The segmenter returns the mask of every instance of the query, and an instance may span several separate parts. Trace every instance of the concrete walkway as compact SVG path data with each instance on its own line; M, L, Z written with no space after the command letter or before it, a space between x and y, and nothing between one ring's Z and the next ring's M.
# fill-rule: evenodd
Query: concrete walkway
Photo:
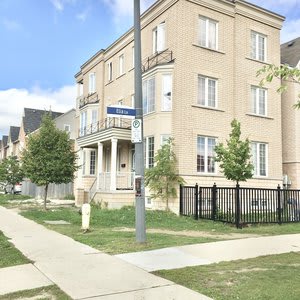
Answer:
M292 234L290 235L272 236L243 239L190 245L160 249L156 250L131 253L116 255L118 257L145 270L150 271L181 268L187 266L203 265L207 264L216 263L223 261L229 261L241 259L246 259L265 255L286 253L291 252L300 252L300 234Z
M177 285L172 282L153 275L119 258L108 255L83 244L79 243L68 237L47 229L40 225L19 215L15 212L7 209L0 206L0 229L24 255L34 262L34 268L40 272L41 277L37 280L32 273L32 269L26 271L27 266L19 266L19 272L26 272L23 276L9 278L15 283L16 289L25 289L22 281L25 275L35 281L45 280L43 285L48 285L54 283L73 299L88 299L113 300L120 299L124 300L153 299L177 299L208 300L209 298L181 286ZM4 268L0 274L0 282L5 282L12 273L10 268ZM4 294L12 289L6 290L0 286L0 294ZM30 284L27 289L31 289Z

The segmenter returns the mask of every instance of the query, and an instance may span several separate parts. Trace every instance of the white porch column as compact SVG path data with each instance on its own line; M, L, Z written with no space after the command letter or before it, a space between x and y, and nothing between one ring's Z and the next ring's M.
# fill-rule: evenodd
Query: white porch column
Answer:
M116 178L117 172L116 174L117 160L117 145L118 141L116 138L112 138L111 141L111 178L110 189L111 191L116 190Z
M80 167L77 172L78 176L78 187L82 187L83 182L82 181L82 177L83 173L82 168L84 167L83 164L83 149L84 148L80 147L79 154L79 165Z
M100 177L103 177L103 144L100 142L98 142L98 150L97 167L97 188L100 189Z

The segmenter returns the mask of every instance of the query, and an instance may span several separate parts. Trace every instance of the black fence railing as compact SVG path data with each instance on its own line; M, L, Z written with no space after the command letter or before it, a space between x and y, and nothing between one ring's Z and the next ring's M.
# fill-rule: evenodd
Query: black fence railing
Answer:
M281 189L279 185L276 189L242 188L238 185L235 187L217 187L215 183L212 187L200 187L196 184L195 186L180 186L180 215L192 216L196 219L207 219L235 224L238 229L246 224L265 223L279 223L300 222L300 190L295 190Z
M174 59L173 54L174 53L170 50L167 49L160 52L157 52L150 56L142 62L142 72L145 72L155 66L172 62Z

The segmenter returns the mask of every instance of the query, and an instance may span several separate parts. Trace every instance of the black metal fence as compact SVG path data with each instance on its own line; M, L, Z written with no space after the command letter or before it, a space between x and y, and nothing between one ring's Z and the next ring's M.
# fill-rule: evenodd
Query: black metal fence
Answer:
M235 187L219 187L215 184L211 187L201 187L196 184L195 186L180 186L180 215L192 216L196 219L207 219L235 224L238 229L246 224L265 223L277 223L300 222L300 190L293 190L281 189L279 185L276 189L243 188L238 185Z

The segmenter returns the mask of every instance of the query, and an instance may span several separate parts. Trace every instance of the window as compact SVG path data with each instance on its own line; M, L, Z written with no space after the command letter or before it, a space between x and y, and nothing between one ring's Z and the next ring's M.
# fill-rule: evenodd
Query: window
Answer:
M264 143L254 142L251 144L252 150L252 162L254 166L254 175L257 176L267 176L267 144Z
M212 78L200 76L199 74L198 79L198 96L197 103L204 106L211 107L217 107L217 80Z
M213 49L217 49L218 48L217 43L218 45L218 22L208 18L204 17L200 16L202 17L199 17L199 40L198 42L200 46L209 48Z
M252 31L251 34L251 58L262 61L266 61L266 36L263 35L259 33Z
M216 171L214 159L214 148L216 144L216 139L210 137L198 136L197 141L197 172L204 173L215 173Z
M68 124L64 124L64 131L65 131L69 133L71 130L70 125Z
M259 115L266 116L267 114L267 93L266 89L260 88L255 86L251 86L251 95L252 109L252 113Z
M143 81L143 113L146 114L150 113L155 111L155 79L154 77Z
M154 137L148 137L144 139L144 149L145 167L148 168L152 168L154 165Z
M98 128L98 110L92 110L91 115L91 122L92 120L91 124L92 122L91 127L91 131L92 133L97 132Z
M82 175L85 175L86 159L86 154L85 150L83 150L82 155L83 155L82 160Z
M80 117L80 136L84 136L86 134L87 122L87 111L83 111L85 112L81 112Z
M83 82L79 82L77 86L78 86L78 95L79 97L83 95Z
M132 68L134 68L135 64L135 58L134 45L132 48Z
M165 50L165 22L161 22L157 27L155 27L152 33L153 37L153 53L159 52Z
M113 71L113 67L112 62L109 62L108 65L108 81L112 81Z
M162 146L167 143L167 142L171 137L171 135L169 134L164 134L162 135L161 136L161 146Z
M120 57L119 55L119 75L123 75L124 73L124 56L123 53Z
M89 76L89 93L92 94L90 93L95 93L96 91L96 86L95 77L95 73L90 73Z
M97 151L93 150L91 151L90 152L90 175L95 175L96 165L96 152Z
M161 110L164 111L172 111L172 75L170 74L166 74L162 75L162 97Z

